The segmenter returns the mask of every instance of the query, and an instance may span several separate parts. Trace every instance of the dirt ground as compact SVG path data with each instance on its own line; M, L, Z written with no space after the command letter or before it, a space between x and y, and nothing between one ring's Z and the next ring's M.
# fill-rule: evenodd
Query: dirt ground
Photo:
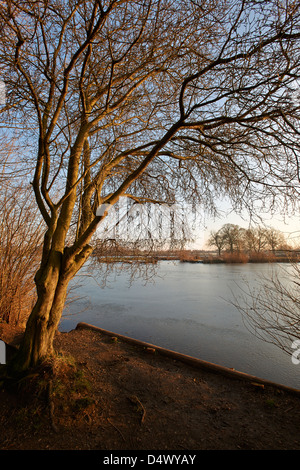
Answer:
M87 329L77 329L67 333L58 333L54 344L58 355L52 367L46 368L30 378L17 390L0 389L0 450L120 450L186 451L193 450L300 450L300 396L269 385L262 386L248 381L230 377L189 365L162 355L156 351L128 343L114 337Z

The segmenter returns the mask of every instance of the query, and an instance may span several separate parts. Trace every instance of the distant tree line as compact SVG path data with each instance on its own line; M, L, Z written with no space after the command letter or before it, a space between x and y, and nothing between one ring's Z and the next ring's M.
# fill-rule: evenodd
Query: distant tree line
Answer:
M210 232L210 236L207 244L217 248L219 256L220 256L222 252L228 252L232 254L236 252L257 253L261 253L265 251L270 251L274 254L276 250L286 250L290 248L283 233L273 227L267 228L259 226L254 228L250 228L246 229L234 224L224 224L219 230Z

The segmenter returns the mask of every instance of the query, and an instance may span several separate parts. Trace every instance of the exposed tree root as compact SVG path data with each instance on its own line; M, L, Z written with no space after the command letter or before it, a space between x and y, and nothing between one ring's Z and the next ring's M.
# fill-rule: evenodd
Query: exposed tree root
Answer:
M49 380L47 388L47 398L49 410L49 414L51 426L54 432L57 433L59 432L58 428L55 423L54 420L54 408L55 410L54 403L52 397L52 380Z
M146 411L143 405L140 400L139 400L137 396L133 395L132 395L128 397L131 402L137 406L137 411L141 413L141 424L143 423L146 415Z

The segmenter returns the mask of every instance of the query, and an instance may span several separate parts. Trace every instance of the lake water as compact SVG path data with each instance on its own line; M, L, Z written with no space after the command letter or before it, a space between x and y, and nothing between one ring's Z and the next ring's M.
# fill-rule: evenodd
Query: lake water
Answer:
M273 269L279 269L278 265L258 264L233 265L217 264L196 264L162 261L156 267L157 273L152 282L145 283L143 279L137 279L130 285L129 274L122 273L103 288L91 277L78 277L82 286L75 290L76 295L83 298L69 304L64 313L60 326L60 331L68 331L74 328L78 322L83 321L108 330L170 349L279 383L300 389L300 365L293 364L291 357L276 346L255 337L245 326L241 314L232 304L232 292L238 292L238 286L243 286L244 280L255 285L260 275L267 275Z

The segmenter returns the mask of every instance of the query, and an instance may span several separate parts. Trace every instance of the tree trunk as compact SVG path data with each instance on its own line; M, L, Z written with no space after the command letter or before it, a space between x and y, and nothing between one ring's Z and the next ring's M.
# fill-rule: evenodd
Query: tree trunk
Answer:
M44 359L53 354L53 340L63 309L64 302L66 295L66 289L58 285L55 291L55 298L51 304L48 293L39 296L28 320L24 336L18 352L12 363L13 370L18 371L22 371L38 365Z
M81 267L91 252L91 248L87 245L77 257L70 259L58 252L52 252L46 266L38 272L35 279L37 290L37 301L28 319L23 339L17 353L9 365L12 372L17 373L23 372L38 365L45 359L53 354L53 342L64 307L69 283L76 273Z

